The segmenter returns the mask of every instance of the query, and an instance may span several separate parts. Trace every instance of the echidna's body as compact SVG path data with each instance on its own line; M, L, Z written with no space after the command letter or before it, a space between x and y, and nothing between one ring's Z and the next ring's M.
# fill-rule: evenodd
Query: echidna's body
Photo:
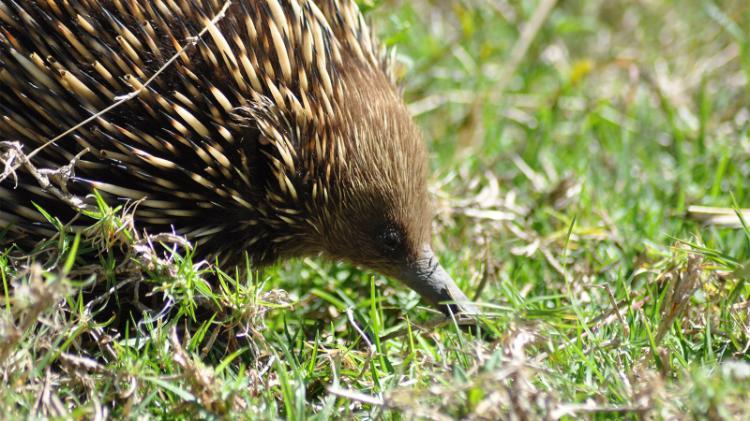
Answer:
M89 149L75 165L75 176L66 186L75 193L88 194L95 188L111 202L140 200L135 221L150 231L178 231L194 241L203 253L229 260L246 252L256 264L267 264L280 258L317 254L350 261L399 278L433 302L466 299L430 255L430 216L426 186L426 154L418 131L409 116L390 77L390 62L376 43L353 2L329 0L237 0L226 3L219 0L124 0L0 1L0 140L20 140L27 153L113 103L116 97L137 90L162 68L157 77L138 95L40 151L33 159L37 167L55 168L68 164L81 150ZM0 226L11 226L11 239L50 232L31 201L58 215L65 211L59 202L23 174L17 186L9 179L0 185ZM184 47L188 47L171 64L169 60Z

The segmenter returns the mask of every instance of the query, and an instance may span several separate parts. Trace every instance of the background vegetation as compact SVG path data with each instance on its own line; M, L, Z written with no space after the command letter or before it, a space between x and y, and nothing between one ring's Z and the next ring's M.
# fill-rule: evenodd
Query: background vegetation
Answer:
M0 254L0 414L72 418L203 417L441 419L613 418L738 418L750 412L750 268L750 231L734 210L750 204L750 108L750 3L743 0L601 0L579 1L529 0L419 0L363 3L384 41L398 48L407 99L433 151L436 249L465 292L476 293L486 313L472 329L434 321L439 315L420 305L418 295L376 274L309 258L250 275L227 274L191 259L189 249L172 237L143 238L125 213L102 205L101 220L81 239L63 234L43 246L48 251L20 259L10 249ZM96 263L89 257L107 248ZM690 206L719 206L723 211Z

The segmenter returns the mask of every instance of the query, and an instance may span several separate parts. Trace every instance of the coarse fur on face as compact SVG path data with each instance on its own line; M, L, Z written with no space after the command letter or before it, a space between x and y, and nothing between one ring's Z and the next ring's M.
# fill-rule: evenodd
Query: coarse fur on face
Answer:
M431 217L426 182L426 153L419 133L392 84L380 73L364 68L350 69L343 78L346 85L345 103L333 124L341 130L340 136L344 158L336 162L332 186L332 205L319 207L316 218L322 226L322 249L332 257L345 259L390 275L395 275L393 269L417 258L423 247L429 245Z
M307 120L304 115L288 114L269 104L249 114L261 128L261 136L273 137L277 133L309 133L305 140L309 145L298 148L298 157L293 164L299 171L290 178L289 184L280 182L269 185L270 197L286 197L292 189L305 203L305 212L282 228L286 235L275 234L277 238L288 238L288 242L277 249L282 254L293 256L318 252L334 259L341 259L394 276L394 269L416 259L424 246L429 245L431 217L426 181L427 177L426 152L420 133L389 76L379 67L359 60L350 52L343 49L341 61L332 71L338 78L333 82L341 91L329 101L332 112L314 121Z

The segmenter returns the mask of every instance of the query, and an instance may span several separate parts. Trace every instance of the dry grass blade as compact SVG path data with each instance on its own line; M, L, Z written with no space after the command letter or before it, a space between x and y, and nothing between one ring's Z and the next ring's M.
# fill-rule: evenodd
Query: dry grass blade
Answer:
M499 86L495 87L495 92L504 92L508 82L516 71L527 53L533 41L536 37L542 26L557 3L557 0L542 0L537 7L528 23L524 25L520 36L510 53L510 57L499 80L500 82Z
M380 406L384 406L385 402L383 399L373 396L350 390L349 390L334 386L328 386L326 389L330 394L354 401L365 403L371 405Z
M701 222L706 225L710 225L729 228L738 229L744 228L742 222L737 213L738 211L732 208L726 208L699 206L689 206L686 217ZM741 209L740 212L745 220L750 220L750 209Z
M596 414L600 415L605 414L637 414L641 416L645 415L651 408L647 406L621 406L599 405L592 402L588 402L583 404L563 404L558 406L549 416L553 419L560 419L567 416L575 417L576 415L591 414Z
M690 304L690 298L695 292L705 281L706 275L702 265L703 259L700 255L690 254L685 265L678 265L660 276L660 280L666 283L667 291L661 313L662 317L655 338L657 346L671 327L676 319L682 315Z

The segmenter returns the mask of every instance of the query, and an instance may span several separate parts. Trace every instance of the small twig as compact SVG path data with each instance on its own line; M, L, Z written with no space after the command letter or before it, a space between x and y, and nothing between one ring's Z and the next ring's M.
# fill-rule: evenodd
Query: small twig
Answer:
M74 176L74 168L77 161L83 155L88 152L88 148L81 151L71 160L69 164L57 169L38 169L30 161L32 155L26 155L22 150L22 145L18 142L0 142L0 148L6 149L6 153L0 156L0 162L5 163L5 169L0 176L0 182L4 181L7 177L12 177L17 184L17 176L15 172L18 168L23 167L29 174L35 178L40 187L57 198L78 211L83 212L92 210L91 206L86 205L82 199L68 192L65 186L68 180ZM49 178L56 179L60 187L56 187Z
M489 277L490 267L492 263L490 249L488 242L485 248L485 259L484 266L481 279L472 299L475 302L479 300L483 291L487 285Z
M65 352L60 352L59 358L61 362L69 366L78 372L87 372L102 373L107 372L107 368L98 362L90 358L81 355L77 355Z
M603 286L607 293L611 303L613 307L613 312L615 313L623 328L623 332L625 337L629 337L630 333L629 328L622 315L617 305L617 303L613 293L608 285L603 285Z

